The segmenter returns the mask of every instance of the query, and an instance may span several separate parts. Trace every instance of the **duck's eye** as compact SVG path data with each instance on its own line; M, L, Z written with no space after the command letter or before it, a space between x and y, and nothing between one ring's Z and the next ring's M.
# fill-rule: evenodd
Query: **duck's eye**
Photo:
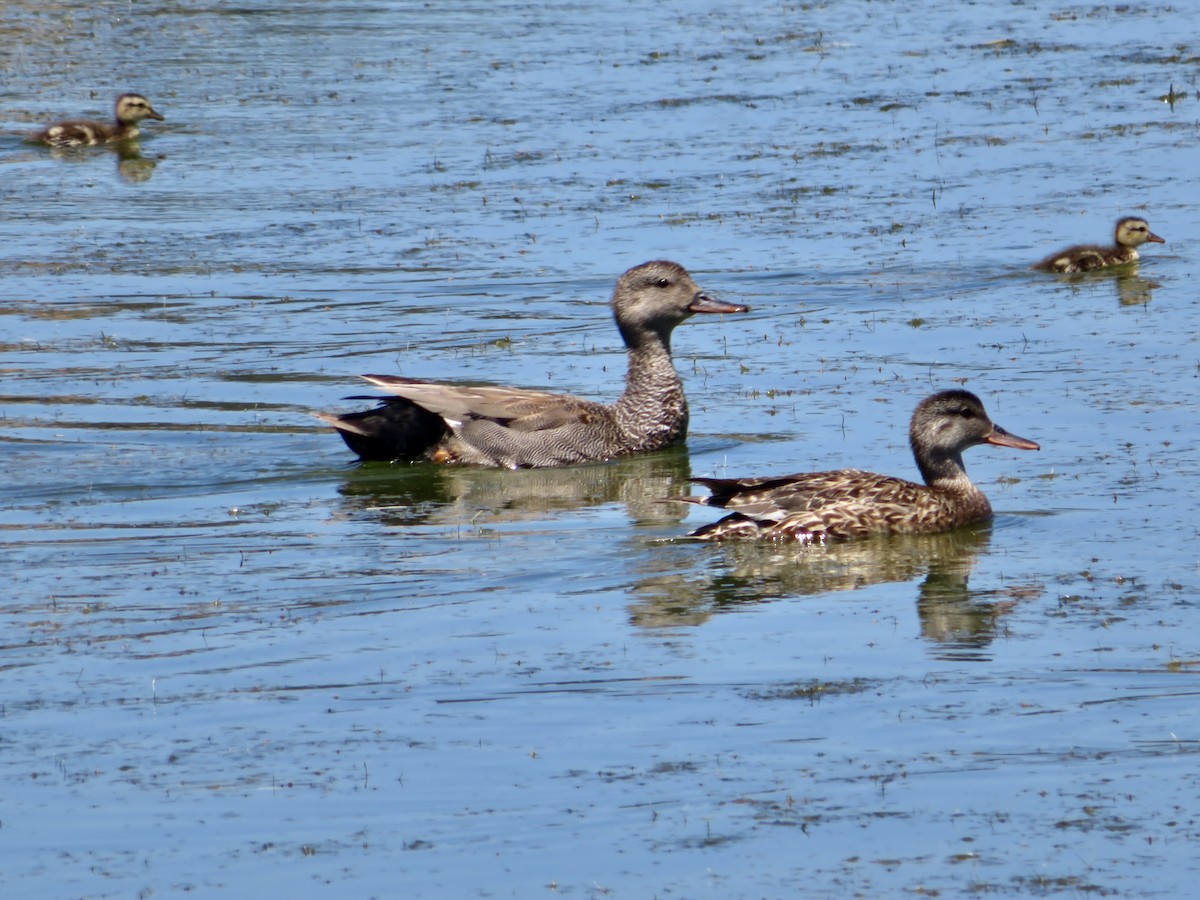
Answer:
M655 286L659 288L666 288L671 285L671 281L666 278L660 278L654 282Z
M976 417L974 412L971 408L965 407L958 410L958 415L962 418L966 419L970 419Z

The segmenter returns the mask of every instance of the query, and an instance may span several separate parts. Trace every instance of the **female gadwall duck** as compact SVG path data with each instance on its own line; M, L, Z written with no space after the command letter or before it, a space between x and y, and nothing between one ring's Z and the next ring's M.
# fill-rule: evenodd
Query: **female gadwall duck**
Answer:
M745 538L791 539L807 544L879 534L915 534L940 532L989 519L993 513L987 497L970 481L962 462L962 451L982 443L1036 451L1040 445L1006 432L990 420L980 400L971 392L950 389L927 398L917 406L910 424L910 442L924 485L889 476L850 469L755 479L694 478L712 491L710 497L680 497L685 501L732 510L731 515L693 531L690 536L710 540Z
M1138 217L1124 217L1115 224L1115 244L1109 247L1092 245L1083 245L1071 247L1054 254L1033 266L1037 270L1063 274L1084 272L1139 260L1138 248L1148 242L1165 243L1164 239L1153 233L1145 220Z
M658 450L685 440L689 412L681 383L670 356L670 337L674 328L695 313L731 313L748 311L748 307L720 301L701 291L686 270L674 262L652 261L632 268L619 277L612 299L614 316L629 353L625 391L613 406L571 396L515 388L458 386L391 376L367 375L362 378L396 396L384 398L375 409L341 415L318 414L318 418L336 428L349 447L363 459L425 461L511 468L557 466L609 459L633 453Z
M138 93L124 93L115 100L115 119L113 123L90 121L70 121L50 126L32 135L30 140L58 147L93 146L115 141L132 140L139 136L138 122L147 119L164 120L164 116L155 111L147 99Z

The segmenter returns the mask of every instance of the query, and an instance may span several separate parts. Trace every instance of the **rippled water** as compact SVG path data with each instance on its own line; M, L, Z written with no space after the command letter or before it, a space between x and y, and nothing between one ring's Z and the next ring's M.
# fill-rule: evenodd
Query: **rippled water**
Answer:
M855 2L804 4L247 3L235 5L13 2L0 15L4 121L0 145L0 549L6 598L0 608L0 880L6 897L248 894L384 896L593 896L1186 895L1195 875L1196 627L1197 321L1189 237L1196 231L1197 24L1183 6ZM683 262L706 288L754 308L751 315L688 323L674 341L694 413L687 450L543 473L358 465L311 411L360 407L358 372L508 383L613 398L625 363L605 302L617 273L656 256ZM980 394L998 423L1043 445L1040 454L976 448L967 463L998 511L992 525L955 534L812 550L677 542L713 512L664 502L696 474L762 474L850 465L911 476L906 419L923 395L959 383ZM125 89L142 90L168 119L145 126L139 152L51 151L22 141L35 126L68 115L102 116ZM1076 278L1039 277L1026 266L1066 243L1103 240L1121 214L1142 213L1164 238L1133 272Z

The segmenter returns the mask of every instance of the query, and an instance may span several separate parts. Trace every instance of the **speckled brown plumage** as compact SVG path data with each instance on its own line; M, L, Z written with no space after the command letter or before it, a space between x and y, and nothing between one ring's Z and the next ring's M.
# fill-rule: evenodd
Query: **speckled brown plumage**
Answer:
M981 442L1022 449L1039 449L1035 443L1008 433L992 423L978 397L964 390L950 390L928 397L917 406L910 423L910 443L925 484L854 469L788 475L774 478L742 479L704 478L692 479L710 489L710 496L679 498L685 501L732 510L729 516L691 532L692 537L710 540L734 538L763 538L814 543L888 533L911 534L934 533L989 519L992 513L988 499L968 478L960 454Z
M91 121L70 121L52 125L31 135L30 140L58 147L91 146L115 141L136 139L140 134L137 123L145 119L164 120L164 116L158 113L144 96L134 93L124 93L117 98L114 105L114 121L110 123Z
M1116 222L1113 246L1085 245L1073 246L1047 257L1032 267L1036 270L1064 274L1084 272L1139 260L1138 248L1148 242L1165 243L1164 239L1153 233L1144 219L1137 217L1125 217Z
M684 268L670 261L651 261L628 270L619 279L612 298L614 316L629 352L625 391L612 406L572 396L506 387L473 387L420 381L397 376L365 375L364 380L393 394L376 409L342 415L318 413L318 417L338 430L350 448L364 459L426 461L512 468L567 465L656 450L681 442L687 434L688 410L681 381L670 357L670 337L674 328L695 313L745 312L749 307L719 301L702 292Z

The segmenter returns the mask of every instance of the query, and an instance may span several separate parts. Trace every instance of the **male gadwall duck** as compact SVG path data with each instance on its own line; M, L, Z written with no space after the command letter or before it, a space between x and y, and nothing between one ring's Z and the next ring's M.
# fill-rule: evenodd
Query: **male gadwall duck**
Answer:
M970 481L963 464L962 451L982 443L1029 450L1040 449L1038 444L1011 434L992 423L977 396L964 390L949 390L930 396L917 405L910 424L910 444L925 484L852 469L752 479L693 478L712 492L710 496L679 499L734 511L723 519L693 531L690 536L703 539L762 538L797 541L806 544L883 534L930 534L988 520L993 513L987 497Z
M1146 243L1166 243L1163 238L1153 233L1145 220L1139 217L1124 217L1115 224L1114 246L1081 245L1068 248L1052 255L1032 267L1037 270L1063 274L1084 272L1139 260L1138 248Z
M147 119L164 120L164 116L155 111L144 96L134 93L124 93L115 100L115 119L113 123L90 121L70 121L52 125L32 135L30 140L58 147L93 146L115 141L132 140L139 136L138 122Z
M363 460L425 461L511 468L568 465L662 449L685 440L689 413L681 382L670 355L670 337L674 328L695 313L732 313L748 311L748 307L717 300L701 290L682 266L669 261L650 261L621 274L612 297L613 313L629 353L625 391L613 406L572 396L516 388L465 386L420 381L396 376L364 375L366 381L393 394L374 409L341 415L319 414Z

